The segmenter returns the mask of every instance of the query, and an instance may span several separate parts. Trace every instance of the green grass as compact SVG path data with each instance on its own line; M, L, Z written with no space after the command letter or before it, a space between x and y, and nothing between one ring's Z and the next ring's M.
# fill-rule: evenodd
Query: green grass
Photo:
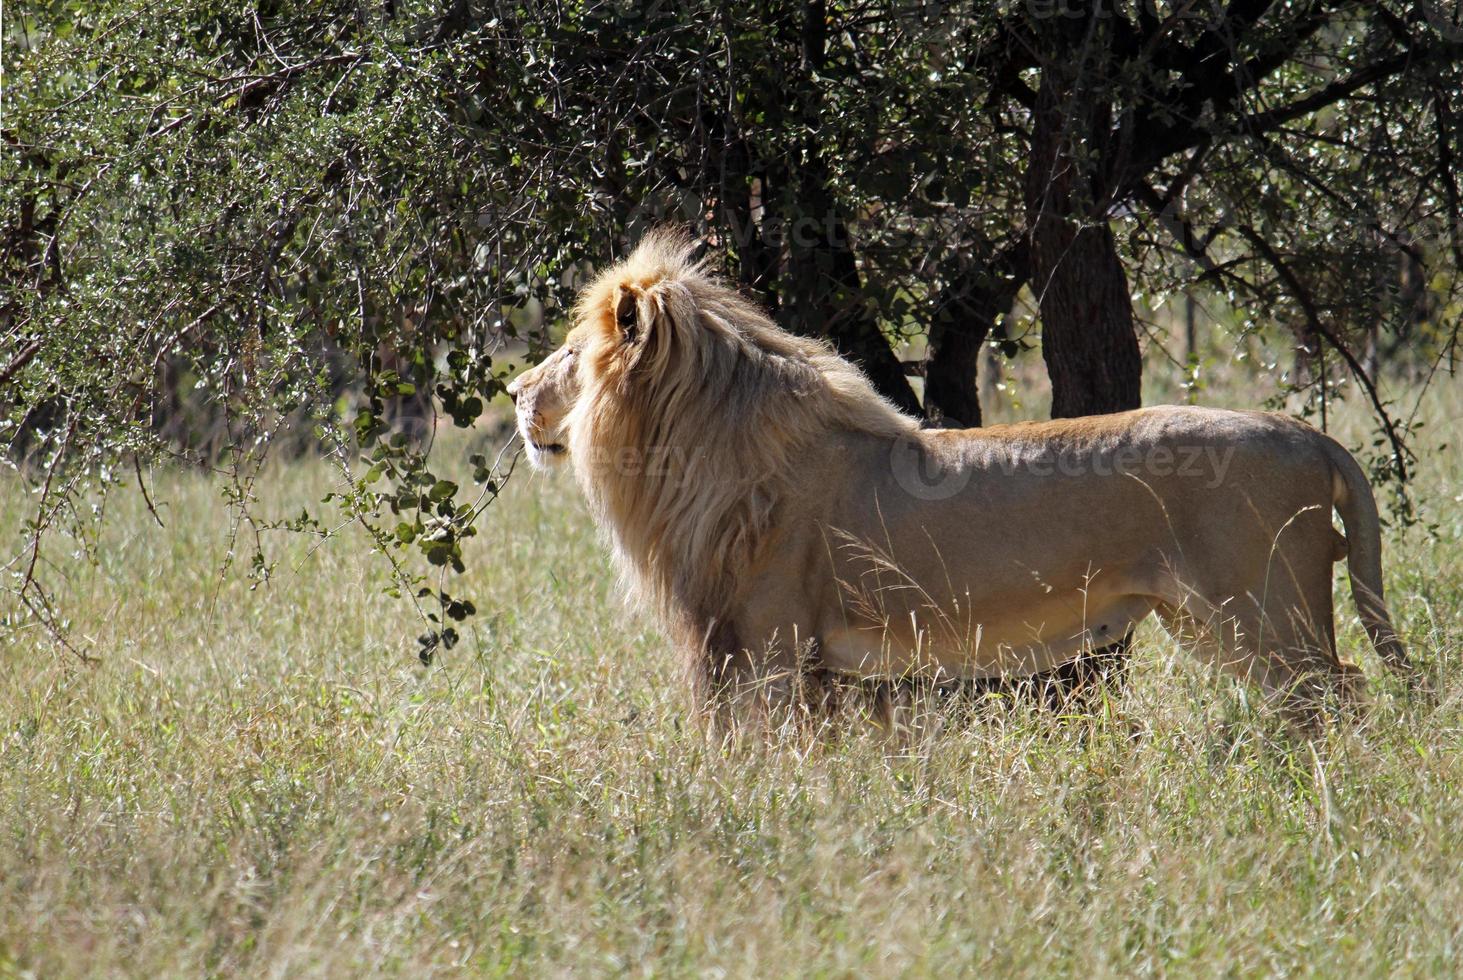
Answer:
M92 565L55 540L49 556L63 606L101 661L83 668L30 628L0 634L0 975L332 975L366 973L840 975L902 973L1454 974L1463 948L1463 685L1457 678L1463 639L1463 451L1439 446L1463 414L1457 383L1445 381L1429 399L1419 490L1439 535L1389 533L1387 563L1391 605L1409 645L1436 680L1434 704L1406 698L1365 647L1345 585L1339 603L1344 651L1374 678L1371 712L1308 745L1249 708L1248 692L1199 671L1152 628L1142 635L1133 684L1102 719L1064 720L1020 710L942 724L898 744L861 731L821 740L793 735L721 749L685 723L686 698L659 633L627 612L571 481L518 474L473 544L467 587L482 612L457 647L429 669L416 663L413 622L358 536L309 552L306 541L276 540L281 569L266 588L218 572L227 534L217 489L197 474L155 473L166 529L156 528L136 493L116 494ZM263 510L284 516L319 498L329 479L321 465L276 468L261 485ZM14 528L27 498L14 482L0 486L0 516Z

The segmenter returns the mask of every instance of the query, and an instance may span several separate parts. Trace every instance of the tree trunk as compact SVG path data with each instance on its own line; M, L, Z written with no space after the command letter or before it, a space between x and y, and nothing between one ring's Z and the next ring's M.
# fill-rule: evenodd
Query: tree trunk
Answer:
M979 427L982 423L978 389L978 367L980 351L992 328L993 319L945 307L938 311L929 331L925 378L924 415L932 424L950 428Z
M1043 352L1053 392L1052 417L1057 418L1108 413L1140 406L1141 364L1128 286L1107 219L1108 200L1100 185L1100 148L1108 131L1106 107L1092 93L1101 88L1089 79L1068 76L1060 66L1045 67L1033 122L1032 151L1025 181L1032 286L1041 310Z
M791 221L787 256L788 281L780 310L785 326L805 334L827 337L837 349L859 365L878 391L903 411L918 415L922 410L898 359L863 296L858 270L843 222L829 202L827 208L804 213L805 217ZM813 202L820 200L813 180L799 181L805 189L803 200Z
M978 366L981 351L997 320L1008 312L1023 281L1021 275L997 267L1009 264L1001 260L980 259L966 262L936 298L928 335L928 345L925 363L924 415L934 424L952 428L979 427L982 423L978 384Z

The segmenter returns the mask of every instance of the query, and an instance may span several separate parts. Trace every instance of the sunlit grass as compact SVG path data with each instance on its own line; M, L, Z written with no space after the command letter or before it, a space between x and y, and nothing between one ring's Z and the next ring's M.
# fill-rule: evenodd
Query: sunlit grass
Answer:
M1308 745L1250 709L1247 692L1195 669L1156 629L1143 631L1132 687L1101 718L1065 720L1021 709L945 724L898 744L858 731L819 741L799 734L723 750L685 724L685 693L661 635L627 610L570 480L518 473L472 545L465 588L481 611L458 646L426 669L414 657L415 621L358 535L322 547L284 536L271 544L280 568L266 587L218 571L227 539L217 488L197 473L152 473L165 529L157 529L138 494L118 493L92 565L53 541L49 571L65 610L101 661L83 668L30 628L0 637L0 973L137 975L410 973L835 975L893 973L1455 973L1463 935L1463 686L1457 678L1463 635L1463 450L1442 448L1463 412L1456 382L1430 395L1418 491L1439 534L1390 532L1387 559L1391 604L1407 642L1437 682L1436 704L1408 699L1365 646L1345 584L1338 590L1343 651L1374 678L1372 711ZM263 510L284 517L319 499L331 477L323 465L282 465L261 482ZM6 527L16 527L26 496L11 482L0 497ZM1358 440L1366 428L1355 411L1341 421Z

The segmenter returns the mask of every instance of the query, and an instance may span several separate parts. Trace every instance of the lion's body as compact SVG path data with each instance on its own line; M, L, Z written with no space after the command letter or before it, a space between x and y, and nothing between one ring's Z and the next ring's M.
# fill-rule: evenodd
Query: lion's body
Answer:
M791 494L753 586L730 616L740 638L791 634L814 639L823 664L836 671L877 677L917 670L957 676L1028 675L1060 665L1085 649L1114 642L1154 610L1175 627L1182 609L1210 624L1208 656L1248 672L1256 666L1246 647L1290 650L1289 667L1314 667L1333 658L1331 565L1345 550L1330 521L1338 493L1351 494L1334 458L1341 449L1305 425L1280 416L1165 407L1101 417L963 431L925 431L897 445L886 438L841 434L803 459L803 485ZM1280 687L1296 679L1279 663L1258 678ZM1218 627L1229 618L1245 640Z
M1334 505L1348 529L1354 590L1369 633L1389 663L1406 663L1381 599L1379 527L1371 492L1356 462L1330 438L1284 416L1167 406L1099 417L958 431L921 429L877 396L859 372L818 342L790 336L688 258L683 241L657 236L587 290L565 350L515 385L525 435L534 447L563 445L630 579L670 625L708 695L754 690L775 700L790 696L809 667L863 678L1032 676L1117 639L1153 611L1200 656L1277 693L1312 695L1353 672L1335 657L1330 566L1347 551L1330 518Z

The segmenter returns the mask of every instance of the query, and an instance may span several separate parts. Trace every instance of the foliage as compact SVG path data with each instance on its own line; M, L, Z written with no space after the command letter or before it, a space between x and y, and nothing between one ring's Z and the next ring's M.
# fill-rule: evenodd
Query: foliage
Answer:
M323 537L356 525L396 571L394 590L421 603L423 655L455 641L453 626L474 607L447 579L512 463L486 451L466 483L446 479L432 453L438 418L472 426L519 356L540 352L591 262L610 258L652 221L693 225L788 327L830 337L906 409L978 422L974 359L989 335L1013 355L1022 348L1003 322L1023 288L1053 321L1030 265L1033 105L1059 84L1088 93L1098 110L1069 158L1085 185L1062 220L1107 227L1138 304L1197 287L1243 311L1278 359L1300 345L1296 382L1316 394L1323 417L1340 380L1323 358L1335 351L1375 404L1385 441L1380 475L1407 476L1406 421L1393 421L1367 345L1399 362L1451 367L1457 318L1460 31L1456 13L1436 4L1346 2L1195 4L894 4L767 0L751 5L538 4L244 0L36 2L6 6L0 206L0 438L37 487L10 585L32 615L65 635L42 586L41 537L65 528L85 543L96 527L80 504L85 488L143 481L144 467L164 458L219 470L233 515L235 553L262 579L272 572L260 535L277 526ZM327 501L284 523L255 517L256 479L269 453L324 451L341 474ZM924 356L903 362L899 341L928 339Z

